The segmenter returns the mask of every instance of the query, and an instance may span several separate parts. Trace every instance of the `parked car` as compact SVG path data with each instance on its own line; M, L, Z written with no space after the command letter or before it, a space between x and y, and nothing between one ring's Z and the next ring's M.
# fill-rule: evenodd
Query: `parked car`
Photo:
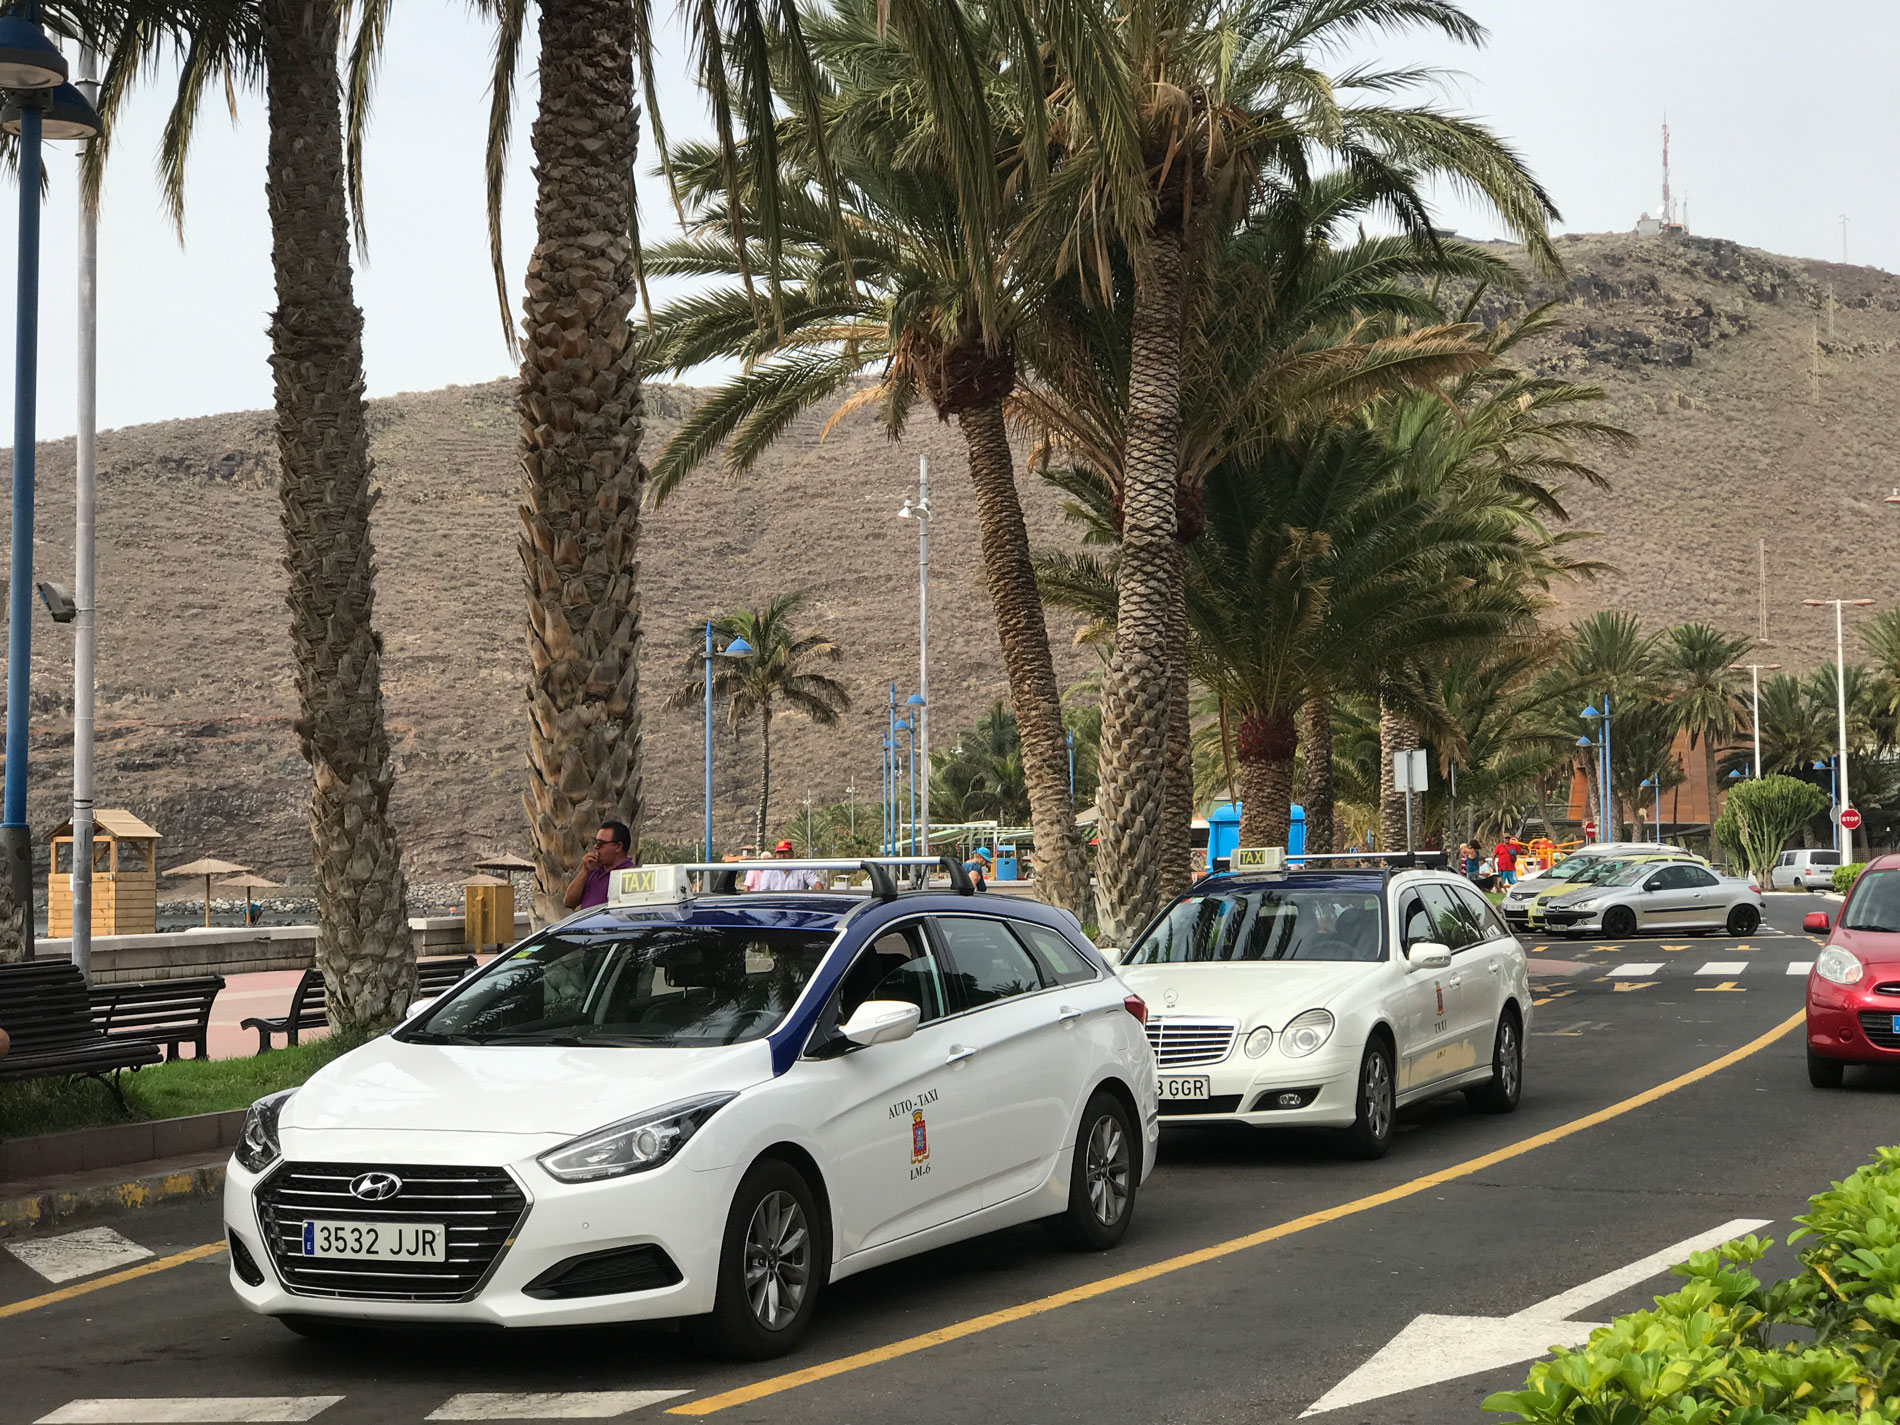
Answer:
M1807 1062L1810 1082L1817 1087L1838 1087L1849 1064L1900 1064L1900 855L1883 855L1871 861L1850 890L1833 925L1824 911L1807 914L1803 928L1829 937L1808 975L1806 999Z
M1771 870L1770 878L1771 888L1832 889L1834 872L1843 863L1839 851L1814 849L1793 849L1782 852Z
M1593 930L1610 939L1624 938L1643 930L1706 934L1720 929L1733 936L1752 935L1761 922L1762 900L1758 884L1751 880L1720 875L1696 861L1680 859L1637 858L1622 864L1602 879L1538 904L1536 919L1552 931L1572 938Z
M904 860L889 871L879 862L765 861L774 870L864 870L873 882L869 896L819 891L720 893L734 867L638 867L615 872L612 899L529 938L382 1036L252 1107L226 1177L225 1210L233 1288L245 1306L306 1332L351 1323L535 1326L678 1318L729 1354L776 1356L797 1343L829 1281L988 1231L1039 1219L1077 1248L1110 1249L1125 1233L1158 1142L1155 1059L1142 1025L1145 1010L1063 912L1030 900L976 895L952 866L959 892L900 893L892 873L917 866Z
M1460 1089L1479 1110L1510 1112L1522 1092L1524 1050L1533 1012L1524 951L1482 896L1462 877L1430 869L1294 869L1229 873L1206 878L1167 907L1120 960L1119 977L1151 1006L1146 1029L1157 1058L1163 1126L1228 1123L1265 1127L1339 1128L1354 1155L1378 1158L1388 1148L1398 1107Z
M1656 851L1653 847L1641 852L1612 857L1591 858L1576 865L1572 876L1567 879L1537 880L1530 883L1530 891L1510 909L1507 901L1506 919L1515 928L1541 933L1545 928L1541 911L1553 900L1573 893L1583 887L1598 884L1632 865L1677 861L1707 864L1683 851Z

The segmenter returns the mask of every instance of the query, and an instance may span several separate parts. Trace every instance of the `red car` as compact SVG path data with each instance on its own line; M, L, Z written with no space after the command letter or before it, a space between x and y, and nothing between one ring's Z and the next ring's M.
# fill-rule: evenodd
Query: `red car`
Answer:
M1900 854L1873 859L1855 882L1807 979L1806 1012L1808 1074L1815 1087L1839 1087L1847 1064L1900 1064ZM1805 916L1804 928L1812 932L1829 932L1828 915L1816 911Z

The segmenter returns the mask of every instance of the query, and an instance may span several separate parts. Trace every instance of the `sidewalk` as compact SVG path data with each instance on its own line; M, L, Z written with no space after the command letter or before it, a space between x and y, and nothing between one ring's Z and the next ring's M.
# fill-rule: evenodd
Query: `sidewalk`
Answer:
M211 1059L251 1056L258 1051L257 1031L240 1028L243 1019L255 1017L282 1017L302 976L301 970L259 972L226 976L226 985L213 1004L208 1031L208 1046ZM301 1031L301 1040L314 1040L328 1035L327 1027ZM273 1045L282 1046L282 1036L273 1038Z

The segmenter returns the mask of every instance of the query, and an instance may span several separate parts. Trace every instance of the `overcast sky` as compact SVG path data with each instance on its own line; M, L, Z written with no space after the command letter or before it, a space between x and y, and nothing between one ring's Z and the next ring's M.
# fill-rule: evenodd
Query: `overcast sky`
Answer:
M1791 255L1839 259L1844 212L1849 260L1900 269L1900 217L1891 152L1900 100L1889 71L1900 40L1900 7L1887 0L1811 0L1793 25L1786 0L1516 0L1467 0L1492 37L1475 53L1403 35L1381 46L1382 60L1452 65L1462 72L1443 97L1450 106L1481 117L1517 145L1556 197L1567 231L1626 230L1660 203L1660 126L1668 110L1677 195L1687 198L1691 230ZM264 177L265 124L261 97L242 96L235 126L214 107L198 129L182 249L157 200L154 155L170 74L143 90L116 138L101 224L99 423L108 427L270 405L266 323L272 300ZM395 5L368 153L369 254L357 271L371 396L490 380L510 373L488 267L481 196L490 33L465 5ZM74 430L74 157L49 144L52 191L43 215L39 435L49 439ZM532 228L532 177L526 127L535 87L528 56L506 210L506 248L516 309ZM693 90L677 81L663 96L675 135L697 127ZM1472 236L1497 236L1494 223L1447 198L1442 221ZM14 271L17 225L11 206L0 210L0 272ZM661 189L643 176L645 225L656 232L669 213ZM0 279L0 334L13 332L14 283ZM0 445L12 444L12 383L0 390Z

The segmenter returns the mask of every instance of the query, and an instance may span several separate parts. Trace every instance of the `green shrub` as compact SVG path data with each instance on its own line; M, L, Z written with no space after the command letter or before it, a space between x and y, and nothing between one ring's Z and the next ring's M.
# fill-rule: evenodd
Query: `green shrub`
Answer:
M1851 887L1854 881L1865 868L1866 862L1857 862L1838 867L1834 870L1832 880L1832 889L1837 893L1845 894Z
M1763 878L1793 833L1828 806L1827 794L1811 784L1789 776L1779 774L1738 782L1728 793L1713 829L1714 837L1733 861L1740 861L1745 869Z
M1491 1395L1483 1407L1519 1421L1577 1425L1900 1425L1900 1148L1887 1148L1850 1177L1815 1197L1790 1241L1805 1241L1800 1274L1766 1287L1749 1269L1773 1243L1751 1236L1699 1254L1674 1270L1688 1285L1594 1332L1585 1347L1531 1367L1525 1389Z

